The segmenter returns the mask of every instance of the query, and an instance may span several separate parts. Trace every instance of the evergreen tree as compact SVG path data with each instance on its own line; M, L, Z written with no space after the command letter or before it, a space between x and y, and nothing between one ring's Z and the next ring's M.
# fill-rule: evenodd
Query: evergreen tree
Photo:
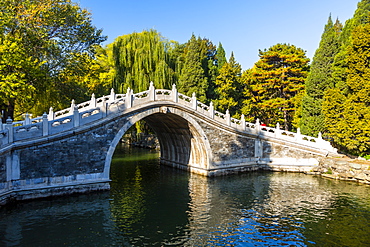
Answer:
M219 45L217 49L216 56L216 61L218 70L220 70L227 61L226 57L226 53L220 41L219 44Z
M216 92L219 98L215 102L215 106L217 110L224 112L229 109L231 115L234 115L238 113L242 99L241 73L241 67L235 60L233 53L232 52L229 62L224 63L215 82L216 86Z
M333 72L332 77L334 86L338 88L345 93L346 93L348 89L346 81L347 77L346 71L348 66L346 60L347 62L347 56L348 47L351 42L351 38L353 31L357 26L365 24L370 22L369 15L370 17L370 0L363 0L358 3L358 6L354 14L353 18L347 20L339 37L340 41L340 49L335 57L333 67Z
M353 83L355 81L362 83L366 87L367 83L367 66L366 44L368 37L366 33L370 22L370 0L363 0L358 3L358 7L353 17L347 21L340 35L340 40L341 44L339 53L335 56L332 76L334 88L328 89L325 93L323 107L323 112L325 116L325 125L328 132L327 136L333 140L334 144L344 151L355 154L368 153L368 144L366 144L367 138L369 132L367 126L369 125L366 119L369 119L366 108L361 108L367 105L363 97L359 97L360 94L366 93L366 89L360 90L354 88ZM361 49L359 43L363 43Z
M355 154L370 154L370 64L370 23L356 27L353 31L351 38L351 43L348 47L346 63L349 65L346 71L347 78L346 82L348 90L344 92L337 88L328 91L325 96L326 101L323 107L329 132L335 143L345 151Z
M299 121L299 126L303 134L313 136L317 136L319 132L325 133L324 116L322 112L322 108L324 93L327 89L333 87L331 77L334 59L339 50L339 39L338 39L342 26L338 21L334 24L330 16L327 24L326 24L321 40L319 48L316 50L308 77L305 83L305 93L301 102L301 110L300 108L301 119L295 121Z
M252 91L253 81L253 67L252 69L248 69L243 72L241 77L242 91L243 95L242 96L243 98L241 108L240 110L242 114L244 114L246 121L251 122L255 121L256 119L260 117L260 115L259 110L254 101L253 90Z
M284 128L288 130L292 128L292 122L296 106L297 97L304 89L304 82L307 77L309 67L308 64L309 60L302 49L298 48L293 45L285 44L277 44L264 51L259 52L260 60L256 62L252 71L251 81L249 85L253 95L253 103L255 103L258 110L258 117L268 124L274 125L278 122L283 123Z
M210 81L209 83L210 68L209 68L212 64L212 60L214 57L214 52L212 51L216 49L212 46L210 50L210 44L208 40L202 40L199 38L197 39L194 34L193 34L190 40L188 41L184 50L184 62L179 79L178 84L178 88L179 92L183 93L190 96L194 93L196 93L198 99L203 102L207 102L208 98L207 95L209 88Z

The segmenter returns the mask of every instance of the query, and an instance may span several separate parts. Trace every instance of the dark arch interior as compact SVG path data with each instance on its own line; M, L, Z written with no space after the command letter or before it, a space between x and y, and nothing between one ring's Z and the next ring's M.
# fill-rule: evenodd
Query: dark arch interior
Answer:
M195 129L187 120L177 115L169 113L156 113L143 119L156 134L160 144L161 162L171 165L182 165L187 166L189 165L201 168L206 165L206 154L204 144L199 133Z

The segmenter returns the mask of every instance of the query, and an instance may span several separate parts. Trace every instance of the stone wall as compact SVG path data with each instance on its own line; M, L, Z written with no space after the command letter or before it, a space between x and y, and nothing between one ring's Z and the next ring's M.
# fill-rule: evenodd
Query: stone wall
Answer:
M255 141L253 138L249 138L245 136L241 136L234 133L223 131L210 125L198 120L199 123L207 137L209 141L212 151L213 161L216 166L218 165L229 164L242 159L250 159L255 157Z
M347 157L340 158L322 158L318 167L312 170L312 174L319 174L324 177L327 178L342 180L359 182L360 183L370 184L370 161L355 159L351 159Z
M0 183L6 182L6 173L7 175L6 168L6 157L2 156L0 156Z

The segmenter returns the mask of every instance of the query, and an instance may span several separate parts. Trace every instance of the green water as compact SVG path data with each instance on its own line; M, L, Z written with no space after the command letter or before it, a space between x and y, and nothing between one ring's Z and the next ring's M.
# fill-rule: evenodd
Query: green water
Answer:
M55 198L21 203L0 209L0 246L370 246L370 187L341 181L329 180L303 174L258 172L223 177L207 178L159 165L158 153L142 149L134 149L119 147L116 152L111 167L111 191L99 193Z

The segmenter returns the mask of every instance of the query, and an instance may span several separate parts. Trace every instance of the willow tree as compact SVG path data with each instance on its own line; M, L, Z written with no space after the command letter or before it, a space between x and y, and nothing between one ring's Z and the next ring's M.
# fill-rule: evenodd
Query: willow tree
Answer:
M116 89L119 92L124 93L128 87L132 89L136 92L147 90L151 80L157 88L170 88L174 82L174 71L171 66L170 56L169 54L173 47L169 41L165 40L155 29L138 33L129 34L118 37L110 46L112 59L114 74L112 80L112 87Z
M69 0L1 0L0 5L0 51L1 55L0 62L0 107L6 116L14 118L14 112L21 114L27 111L39 114L48 109L51 105L58 107L66 106L70 101L72 94L83 95L86 91L79 81L70 78L84 73L95 53L95 46L106 39L101 34L101 30L96 29L91 22L91 16L89 12L83 9L77 4Z
M258 117L268 124L283 123L284 128L288 130L292 128L292 122L296 107L298 98L303 93L304 87L304 82L307 77L309 66L308 67L309 59L305 56L305 51L292 45L286 44L278 44L259 52L260 59L255 64L251 72L250 80L248 88L251 90L252 100L258 110Z

